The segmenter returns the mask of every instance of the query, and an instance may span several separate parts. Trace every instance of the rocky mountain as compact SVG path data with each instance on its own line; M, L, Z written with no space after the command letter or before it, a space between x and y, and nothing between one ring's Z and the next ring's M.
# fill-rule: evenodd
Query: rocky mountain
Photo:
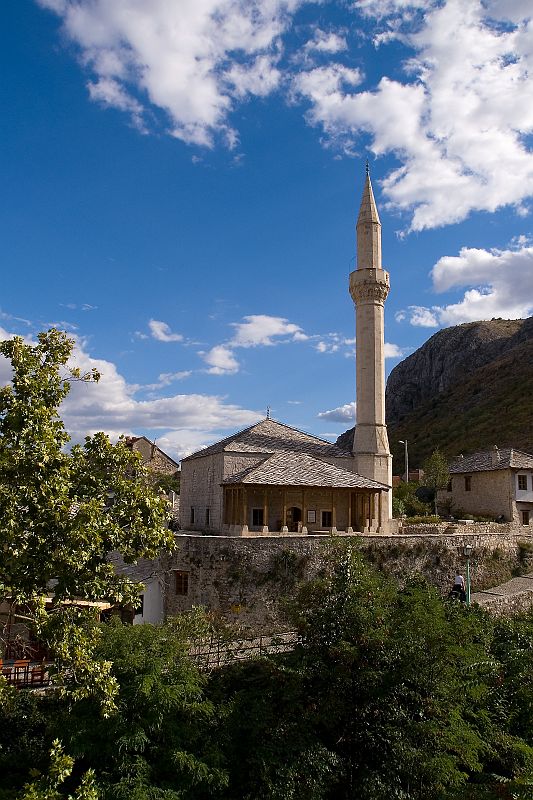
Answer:
M417 467L438 446L449 456L487 448L495 444L514 447L533 453L533 317L525 320L510 320L496 319L464 324L439 331L421 347L392 370L386 387L386 410L390 444L395 460L394 473L399 474L403 468L403 446L398 444L399 439L408 439L411 467ZM339 437L338 443L351 447L353 429Z

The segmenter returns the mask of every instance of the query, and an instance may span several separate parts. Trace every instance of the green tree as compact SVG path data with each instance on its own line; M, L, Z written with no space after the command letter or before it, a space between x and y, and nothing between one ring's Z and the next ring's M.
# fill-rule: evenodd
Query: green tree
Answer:
M393 488L393 512L395 516L399 516L404 513L408 516L425 516L430 513L431 509L429 504L420 500L415 493L420 488L418 483L414 481L409 482L401 482L398 486Z
M88 697L70 707L60 706L51 727L51 734L62 738L66 751L74 757L78 773L92 769L100 796L106 800L180 800L219 796L228 779L219 758L219 749L210 733L220 710L205 695L206 678L189 656L190 641L207 636L210 627L201 612L191 612L161 626L125 626L115 619L103 627L103 634L97 648L97 658L112 662L112 673L118 685L117 711L105 719Z
M0 352L12 365L12 381L0 391L0 601L9 603L16 622L23 620L52 651L58 672L57 682L79 697L94 693L110 710L116 685L108 662L94 658L99 632L95 611L74 604L75 599L131 604L138 595L138 587L126 578L116 574L107 557L110 551L119 550L128 564L140 557L154 557L163 547L172 547L172 535L166 526L167 504L150 486L149 477L137 454L132 453L120 442L114 446L102 432L86 438L85 443L66 450L69 438L58 412L73 380L99 380L96 373L85 375L68 366L74 342L63 333L53 329L39 335L37 345L28 345L19 337L0 343Z
M292 654L231 668L213 679L212 687L230 700L230 709L218 738L228 761L230 800L257 798L303 800L450 800L459 796L469 800L492 800L530 797L532 747L524 728L529 710L530 661L524 649L533 649L533 631L523 635L517 664L508 691L500 684L512 674L496 655L495 646L505 647L505 636L494 637L494 623L483 611L442 600L437 591L417 578L402 589L368 566L356 549L340 547L327 574L301 588L294 611L301 642ZM522 715L514 727L509 711L520 709Z
M437 447L425 461L423 465L424 476L423 485L429 488L433 495L433 499L435 515L437 515L437 491L446 488L449 482L450 477L447 460L441 451Z

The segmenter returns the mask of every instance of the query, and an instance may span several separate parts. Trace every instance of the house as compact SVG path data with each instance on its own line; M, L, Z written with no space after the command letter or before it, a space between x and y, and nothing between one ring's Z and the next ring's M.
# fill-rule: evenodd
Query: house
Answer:
M499 449L496 445L489 451L478 452L467 456L460 456L452 462L449 469L450 479L447 490L441 490L438 494L438 501L441 507L449 503L452 513L486 516L526 525L533 523L533 455L511 448Z
M125 436L124 441L125 446L141 455L143 463L152 473L156 481L167 478L168 485L162 484L162 489L167 493L176 527L179 525L179 518L180 502L179 489L180 469L179 464L153 442L144 436Z
M126 436L124 439L125 446L134 451L140 453L144 464L156 474L174 476L179 472L179 464L175 461L156 445L155 441L151 442L146 436Z

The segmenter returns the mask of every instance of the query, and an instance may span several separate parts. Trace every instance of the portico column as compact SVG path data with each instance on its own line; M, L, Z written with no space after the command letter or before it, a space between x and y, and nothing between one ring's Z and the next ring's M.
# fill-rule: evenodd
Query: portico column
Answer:
M378 497L378 532L382 533L383 521L383 503L382 492L379 492Z
M306 489L302 488L302 527L306 527L307 524L306 519L306 511L305 494L305 490Z
M268 522L268 491L265 486L263 493L263 527L268 527L269 523Z
M248 508L247 503L247 492L246 487L242 486L242 508L243 518L242 523L243 525L247 525L247 512Z
M336 510L335 497L335 493L333 489L331 493L332 516L332 527L336 529Z
M348 493L348 527L352 527L352 493L351 488Z
M283 508L282 525L283 528L286 527L286 510L287 512L286 503L286 490L287 489L283 488L282 493L282 504Z

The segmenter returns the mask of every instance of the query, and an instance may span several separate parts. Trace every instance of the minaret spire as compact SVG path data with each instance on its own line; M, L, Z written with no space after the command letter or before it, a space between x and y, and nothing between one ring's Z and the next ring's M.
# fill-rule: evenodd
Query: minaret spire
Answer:
M381 225L371 183L368 161L366 167L366 178L356 227L357 235L357 269L363 269L372 268L381 270Z

